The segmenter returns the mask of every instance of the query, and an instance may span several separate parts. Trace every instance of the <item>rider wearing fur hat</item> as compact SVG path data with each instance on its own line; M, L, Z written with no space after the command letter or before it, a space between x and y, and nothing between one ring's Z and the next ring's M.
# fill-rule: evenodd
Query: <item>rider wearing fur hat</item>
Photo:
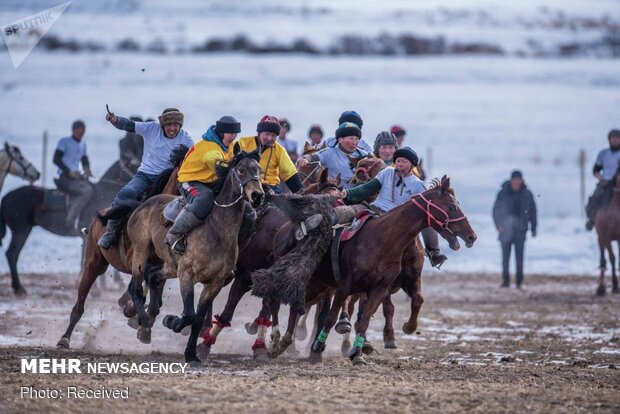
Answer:
M175 108L166 108L155 122L138 122L108 113L105 118L118 129L137 134L143 137L144 143L144 154L138 171L134 176L116 195L112 203L113 208L127 200L140 200L150 184L154 183L159 174L165 170L172 167L170 157L172 150L181 145L192 147L193 141L189 134L182 127L185 115ZM97 243L101 248L110 249L115 243L123 220L108 220L105 233Z

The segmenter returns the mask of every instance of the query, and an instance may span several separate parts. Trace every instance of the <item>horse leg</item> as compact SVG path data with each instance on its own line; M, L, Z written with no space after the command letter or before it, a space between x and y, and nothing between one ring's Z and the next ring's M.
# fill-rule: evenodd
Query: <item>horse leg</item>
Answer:
M307 329L307 312L299 318L299 321L295 330L295 339L302 341L306 338L308 334Z
M296 328L299 329L296 326L299 315L292 307L289 307L289 316L287 324L287 329L280 342L279 352L273 356L281 355L285 351L286 351L291 344L294 344L294 340L296 335ZM307 312L302 316L306 316L308 312ZM296 350L297 355L300 352Z
M162 274L161 271L163 266L159 266L157 267L150 267L147 277L147 284L149 287L149 304L147 308L147 313L149 317L149 324L152 326L160 312L160 309L163 303L163 293L166 281L166 279L161 278Z
M370 319L374 314L389 292L387 288L378 287L373 289L367 296L361 317L356 321L355 326L356 335L353 347L349 353L349 357L354 365L366 364L366 363L363 357L363 350L364 342L366 342L366 331L369 325Z
M245 293L249 291L251 287L249 280L245 273L239 273L234 279L230 289L224 311L219 315L215 315L213 319L213 327L207 328L203 325L204 330L202 335L203 341L200 348L204 347L206 353L216 341L219 334L225 327L230 327L232 318L236 307Z
M337 333L342 334L346 334L350 333L352 326L350 322L350 314L348 311L349 307L349 303L352 301L350 296L345 299L339 319L334 328Z
M393 325L393 319L395 308L393 303L391 300L391 295L388 294L384 300L382 304L385 323L383 331L384 347L387 349L395 349L397 348L394 330Z
M599 238L600 259L600 263L599 268L600 269L599 284L596 293L598 296L602 296L606 294L605 277L606 264L605 253L605 247L603 241Z
M612 273L612 293L619 293L618 281L616 271L616 260L615 256L613 252L613 247L610 242L610 245L609 254Z
M90 290L98 277L105 272L109 264L105 259L96 245L96 240L91 240L87 245L86 257L90 258L84 264L78 288L77 300L71 312L69 326L57 344L57 347L64 348L70 348L70 339L75 326L83 314L84 310L84 304Z
M311 350L311 359L321 359L321 355L324 351L326 347L326 342L329 332L336 323L340 311L349 294L341 289L337 289L335 293L333 301L325 319L323 324L320 317L318 327L322 328L315 338ZM324 313L324 311L327 307L324 302L320 313Z
M350 318L348 321L349 323L348 330L342 333L341 353L343 357L346 357L351 347L350 334L351 329ZM364 295L363 293L359 294L352 295L347 299L346 304L346 312L349 317L354 314L355 310L355 305ZM336 326L336 331L338 331L338 323ZM340 319L339 324L342 320L342 314Z
M409 334L413 334L417 330L419 313L424 301L421 289L421 278L419 274L418 274L412 286L403 285L403 289L411 298L411 312L410 317L408 321L404 323L402 329L404 333Z
M259 360L264 360L268 355L268 351L266 345L265 340L267 329L271 325L270 318L270 314L271 312L268 304L265 300L258 317L255 321L257 325L257 336L255 341L251 348L253 352L254 359Z
M211 290L204 286L200 296L197 311L191 325L191 331L184 355L186 363L200 363L201 361L197 356L197 340L204 321L205 317L212 305L213 298L216 296L220 289Z
M24 245L32 230L33 226L29 225L26 227L12 229L12 236L11 241L6 253L11 275L12 283L12 288L16 296L26 296L27 292L23 287L20 282L17 270L17 264L20 253L24 246Z
M263 299L264 304L270 307L271 313L271 319L272 327L271 325L270 348L270 353L273 353L274 349L277 351L280 346L280 342L281 334L279 328L279 318L280 302L273 300Z
M163 321L163 325L177 333L181 332L182 329L190 325L195 321L196 315L194 304L194 286L192 282L191 277L184 275L180 279L180 291L183 302L184 309L181 317L167 314Z

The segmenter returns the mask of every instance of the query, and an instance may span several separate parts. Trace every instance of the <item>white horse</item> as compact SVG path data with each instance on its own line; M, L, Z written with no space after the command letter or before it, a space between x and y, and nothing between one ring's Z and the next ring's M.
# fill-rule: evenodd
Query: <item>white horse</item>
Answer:
M6 175L11 174L29 181L31 184L35 181L39 179L40 175L39 171L33 166L31 162L24 157L18 147L10 145L5 141L4 148L0 150L0 192L3 186Z

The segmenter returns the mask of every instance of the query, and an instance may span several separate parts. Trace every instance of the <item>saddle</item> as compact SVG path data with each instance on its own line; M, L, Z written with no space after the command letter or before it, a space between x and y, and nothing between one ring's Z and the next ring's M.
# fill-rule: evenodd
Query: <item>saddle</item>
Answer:
M355 215L353 220L351 224L343 230L340 236L340 241L347 241L351 239L355 236L368 220L373 218L378 215L370 210L362 210Z
M164 219L170 222L174 222L181 210L185 207L186 203L183 197L178 197L166 204L164 208L163 213Z
M62 210L67 209L70 203L70 194L59 189L45 189L44 194L42 206L41 205L42 210L50 211L51 210ZM57 179L54 179L54 181L57 185Z
M331 247L331 258L332 270L336 281L341 280L341 274L339 262L339 249L341 241L347 241L352 239L364 225L367 221L379 215L371 210L363 210L355 214L353 221L349 226L338 228L335 233Z

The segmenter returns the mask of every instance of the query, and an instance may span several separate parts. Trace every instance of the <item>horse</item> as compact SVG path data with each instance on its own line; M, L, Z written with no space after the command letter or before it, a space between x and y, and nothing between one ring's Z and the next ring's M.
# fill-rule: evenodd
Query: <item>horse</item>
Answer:
M250 276L253 271L271 266L277 258L286 253L296 242L295 237L289 238L288 233L292 234L296 225L280 208L266 208L259 215L255 224L255 229L247 244L240 251L234 277L223 312L215 316L212 327L210 319L205 319L203 337L204 341L200 345L200 352L207 355L222 329L230 326L236 307L243 296L251 289L252 281ZM317 182L306 187L303 191L302 195L318 195L333 197L340 193L340 175L330 179L327 169L323 169ZM254 335L259 328L258 324L265 326L273 323L272 335L279 336L277 332L279 304L269 301L264 301L263 306L255 323L255 329L249 328ZM252 346L255 358L261 358L268 353L264 341L264 332L261 333ZM270 313L273 319L269 321Z
M260 148L251 153L242 152L236 143L233 149L234 157L226 168L219 168L219 182L213 185L221 188L215 200L215 207L206 220L187 236L188 249L182 256L176 255L163 241L168 228L163 219L163 209L175 197L168 195L157 195L145 201L131 215L127 224L127 230L133 249L131 260L132 281L129 286L130 295L138 315L139 326L137 336L140 341L150 340L150 333L153 322L143 307L143 298L137 288L142 286L147 264L155 258L163 263L159 278L166 279L178 277L184 307L182 316L167 315L163 321L165 326L177 333L187 326L191 326L191 333L184 353L186 362L191 363L201 362L196 353L196 342L208 308L214 298L231 274L238 257L238 235L243 217L245 205L244 200L256 207L261 204L265 194L260 181L260 167L258 163ZM203 287L197 309L194 308L194 287L195 283L202 283Z
M40 175L39 171L33 166L31 162L24 157L18 147L9 144L5 141L4 148L0 150L0 192L2 188L6 177L9 174L22 178L30 182L30 184L39 179Z
M359 160L359 161L356 165L354 176L351 181L351 184L355 186L369 181L373 178L382 170L386 167L385 162L380 158L372 156L368 156Z
M340 248L339 266L341 271L340 280L335 280L330 255L325 255L319 267L311 279L306 296L306 303L311 304L328 289L335 288L334 298L326 318L319 324L324 326L317 334L313 343L310 356L313 361L321 361L329 331L336 323L343 304L350 295L362 292L366 294L365 305L355 324L356 337L349 356L354 365L365 364L362 349L370 319L387 296L391 287L403 269L403 257L409 245L416 242L416 235L424 228L431 226L449 243L450 248L457 251L460 247L458 236L464 241L467 247L472 247L477 238L466 217L462 211L451 187L449 178L444 176L441 180L436 180L428 191L413 196L410 203L406 203L379 217L368 221L353 239L343 243ZM292 333L295 326L295 319L289 321L287 334ZM262 291L254 275L254 294ZM412 328L411 319L404 325L408 330ZM412 312L415 307L412 300Z
M71 311L69 326L56 345L60 348L70 348L70 341L73 330L84 313L84 305L89 293L97 278L105 272L109 265L121 272L131 275L131 261L133 249L125 224L118 242L108 250L98 247L98 240L106 231L106 222L110 214L116 213L121 217L125 217L137 206L126 202L113 209L109 208L103 211L95 218L91 222L86 233L84 252L84 263L79 282L76 302ZM157 194L168 194L178 196L178 169L188 148L179 148L170 156L173 167L162 172L146 195L145 200ZM152 320L158 315L163 291L164 283L157 283L154 277L149 276L147 281L150 288L150 299L147 311ZM131 317L135 311L132 305L131 309L127 309L127 300L130 294L126 293L117 301L123 309L126 316ZM161 262L154 261L147 272L149 275L161 270Z
M6 194L0 203L0 241L5 237L7 225L11 230L12 234L11 241L6 253L12 280L12 287L15 294L19 296L26 296L26 291L20 283L17 268L17 264L20 253L34 226L40 226L57 235L67 237L77 237L82 235L76 229L65 226L65 219L67 211L66 195L60 195L54 190L36 186L23 186ZM99 181L93 184L94 190L92 198L82 211L78 221L78 228L86 227L96 215L98 211L108 205L116 194L131 178L133 174L125 168L124 169L117 160L106 172Z
M596 295L603 296L606 292L605 273L607 265L605 257L605 250L607 250L611 267L612 277L612 293L620 293L616 271L616 258L613 251L612 242L615 241L620 244L620 167L609 185L613 185L613 194L610 203L598 211L595 218L595 227L597 232L600 255L600 271L599 282Z

